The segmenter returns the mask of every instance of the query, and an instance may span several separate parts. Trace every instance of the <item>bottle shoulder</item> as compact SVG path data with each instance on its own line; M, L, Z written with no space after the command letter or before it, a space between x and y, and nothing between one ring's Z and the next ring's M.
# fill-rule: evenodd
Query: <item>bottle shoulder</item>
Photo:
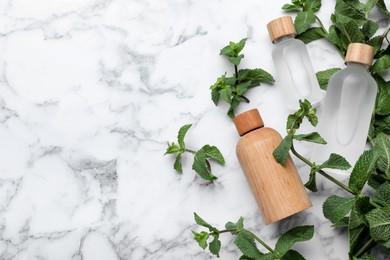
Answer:
M329 86L335 85L339 85L347 79L349 79L354 78L363 84L366 84L376 89L377 89L377 85L375 80L367 70L357 69L347 67L337 72L333 75L329 81Z

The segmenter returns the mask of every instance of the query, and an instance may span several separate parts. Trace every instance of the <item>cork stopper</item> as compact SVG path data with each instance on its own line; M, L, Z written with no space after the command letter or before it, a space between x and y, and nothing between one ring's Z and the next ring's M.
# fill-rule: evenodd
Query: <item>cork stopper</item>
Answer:
M264 124L258 110L257 109L254 109L247 111L238 115L234 118L234 122L237 130L240 136L242 136L249 132L253 130L264 126Z
M267 24L267 28L269 33L269 35L273 43L275 43L275 41L281 37L288 35L292 35L295 37L297 34L296 30L294 26L292 18L289 16L284 16L273 20Z
M350 43L348 46L347 53L345 59L345 65L349 62L354 62L362 64L367 65L370 67L372 64L374 53L375 52L373 47L369 45L361 43Z

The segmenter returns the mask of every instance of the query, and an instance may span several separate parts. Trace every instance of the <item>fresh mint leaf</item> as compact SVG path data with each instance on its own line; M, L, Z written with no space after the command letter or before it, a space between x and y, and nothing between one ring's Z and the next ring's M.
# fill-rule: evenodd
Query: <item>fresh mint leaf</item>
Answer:
M233 234L237 234L237 232L238 231L239 231L244 228L244 223L243 225L244 219L243 217L240 217L238 221L236 223L228 222L225 224L225 228L227 229L236 230L238 230L236 231L232 231L231 233Z
M283 260L305 260L305 258L298 252L294 250L290 250L280 259Z
M300 141L304 141L316 143L321 144L327 144L327 142L321 137L319 133L315 132L311 132L313 133L305 134L294 135L293 138Z
M318 190L317 186L316 185L316 174L317 168L312 168L310 172L309 178L308 182L305 185L306 188L313 192L317 192Z
M241 54L236 57L228 57L228 60L233 64L237 66L240 64L242 58L243 60L244 56L245 55Z
M332 25L329 28L328 32L325 36L326 39L333 44L341 51L342 51L345 56L346 50L346 46L343 46L343 45L340 38L341 33L339 29L336 26Z
M377 132L382 132L386 134L390 134L390 116L378 116L376 117L375 118L374 125L376 133Z
M247 39L245 38L236 43L232 42L231 42L220 51L220 55L223 55L227 57L228 58L238 58L240 53L243 49L245 45ZM234 64L237 65L239 64Z
M260 252L256 246L253 235L244 229L243 231L239 232L236 236L234 243L246 257L249 257L257 259L264 255Z
M350 212L354 205L356 200L356 198L347 198L336 196L337 195L332 195L324 202L323 207L323 213L326 218L330 220L334 224L340 221L344 216Z
M320 71L316 73L317 80L319 84L321 89L326 90L327 88L328 83L331 76L342 69L338 68L331 68L323 71Z
M217 256L218 257L219 257L219 253L221 248L221 241L219 239L219 234L216 234L212 236L214 237L212 241L209 245L209 249L212 254Z
M343 22L336 22L335 25L340 31L342 34L340 37L343 46L347 46L351 43L364 43L365 41L364 35L362 32L359 28L358 24L353 20L350 21L345 23Z
M377 167L383 172L386 174L387 178L390 178L390 141L388 136L382 133L378 133L377 138L376 136L374 150L378 155L379 157L377 164Z
M183 126L179 129L177 140L178 138L178 143L181 149L185 149L184 138L189 129L192 125L193 124L188 124Z
M198 233L194 231L192 231L192 232L194 236L194 239L197 243L198 241L199 246L203 249L205 249L207 246L207 240L209 237L209 233L208 233L204 231L203 231L199 233Z
M382 206L390 208L390 183L388 182L386 182L380 186L372 199L375 203L382 205Z
M331 153L329 159L319 166L320 169L329 168L333 169L346 170L350 168L351 166L348 162L343 156L333 153Z
M358 258L358 257L353 256L352 259L353 260L377 260L375 257L369 254L364 254L363 256Z
M292 145L293 135L288 134L283 140L282 140L278 147L274 150L273 155L276 160L279 164L284 165L289 155L289 150L291 149Z
M379 25L376 23L370 20L367 20L367 22L365 22L363 26L362 31L367 38L371 38L376 32L379 28Z
M369 14L376 4L377 4L378 0L367 0L367 2L365 6L365 12L366 16Z
M304 3L304 9L305 11L309 11L316 12L320 10L321 6L321 0L305 0Z
M376 105L375 112L378 115L389 115L390 113L390 81L386 81L381 77L377 75L377 76L374 77L377 83L378 87L378 92Z
M298 35L297 35L296 39L298 39L307 44L313 41L315 41L321 39L325 37L325 34L321 27L313 27L311 28L310 28L304 32Z
M211 158L218 162L221 165L225 163L224 157L223 156L219 149L217 147L208 145L206 145L201 148L202 149L203 149L205 153L206 157L207 158Z
M177 172L181 173L184 171L182 170L181 157L182 153L178 153L175 160L174 164L174 168Z
M347 1L343 0L336 0L335 13L336 16L337 14L340 18L342 16L354 21L360 24L366 21L365 14L360 11L356 8L356 5L351 4ZM347 21L339 19L340 23L342 21Z
M275 82L275 81L271 74L270 74L266 71L259 68L255 68L257 69L243 69L239 70L238 74L239 76L238 78L240 82L250 80L251 82L259 84L259 83L263 81L268 82Z
M195 153L194 160L192 167L193 170L198 173L198 174L202 179L210 181L213 181L217 179L217 177L212 174L209 170L207 166L207 161L206 163L207 157L205 151L202 149L201 149Z
M302 7L297 5L291 4L284 4L282 7L283 10L288 11L299 11Z
M309 11L307 12L299 12L296 17L294 21L294 23L297 33L300 34L308 30L310 27L315 21L315 16L313 12Z
M377 3L377 5L379 8L383 13L384 14L388 17L390 17L390 13L387 8L385 3L384 0L378 0Z
M204 227L208 228L210 232L214 232L218 234L219 232L219 230L206 222L206 221L201 218L198 214L194 212L194 219L197 224Z
M387 54L376 60L376 61L373 65L371 69L371 72L374 73L379 73L383 71L388 70L390 67L390 55L387 55Z
M275 246L275 251L279 252L282 255L286 254L291 248L295 243L309 240L313 237L314 233L314 226L299 226L291 229L281 235L277 242Z
M367 214L366 215L367 220L369 224L370 229L370 233L373 239L379 243L388 244L390 239L390 208L386 207L378 209L373 210Z
M226 102L230 104L231 104L232 100L232 91L230 87L228 87L221 89L219 92L220 98Z
M173 154L178 152L180 148L174 143L172 141L171 145L168 141L167 145L169 146L166 149L166 151L164 155L169 154Z
M368 180L368 185L370 186L376 190L387 181L387 177L385 175L381 174L371 174Z
M367 150L360 156L353 169L350 177L348 186L356 193L360 193L369 177L375 168L378 157L374 152L373 150Z
M238 95L234 95L230 104L230 107L227 113L230 118L234 118L235 116L234 110L237 108L241 101L239 96Z
M211 98L214 104L217 105L218 105L219 100L220 96L219 91L218 89L211 89Z

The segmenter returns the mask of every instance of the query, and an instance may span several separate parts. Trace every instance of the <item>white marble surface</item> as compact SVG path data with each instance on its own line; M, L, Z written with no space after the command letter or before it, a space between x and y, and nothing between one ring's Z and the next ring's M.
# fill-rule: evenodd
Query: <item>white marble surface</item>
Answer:
M242 215L246 220L246 226L273 245L280 233L298 224L315 224L315 237L309 242L295 246L308 259L347 259L347 233L332 228L322 214L322 202L328 195L341 192L323 182L319 193L310 195L314 205L312 209L270 226L265 227L235 156L235 145L239 137L231 121L226 115L226 106L215 107L210 98L209 86L225 71L231 72L231 68L218 51L229 41L249 37L242 67L261 67L276 75L270 55L271 47L265 26L268 21L283 14L280 8L286 0L261 1L257 0L239 1L119 0L5 0L0 2L0 168L0 259L46 260L153 259L210 259L210 254L201 250L192 239L191 229L195 229L193 211L220 228L229 220L235 221ZM197 177L191 169L192 159L184 155L184 175L178 175L172 170L173 157L163 155L167 140L174 141L179 127L186 123L194 123L187 137L188 147L198 148L205 143L214 144L222 150L227 162L225 166L212 166L219 179L212 186ZM248 95L252 102L239 108L238 113L253 107L260 108L265 123L283 133L286 115L276 84L262 86L250 91ZM316 71L343 64L335 50L325 42L316 42L307 46ZM229 234L222 237L221 259L236 259L240 255ZM325 1L319 14L326 24L335 1ZM297 161L303 180L307 179L309 169ZM309 153L308 147L299 147L305 153Z

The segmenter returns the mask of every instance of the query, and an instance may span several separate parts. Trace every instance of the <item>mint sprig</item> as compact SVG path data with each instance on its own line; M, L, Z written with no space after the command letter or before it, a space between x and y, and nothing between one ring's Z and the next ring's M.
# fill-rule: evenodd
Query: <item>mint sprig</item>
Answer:
M211 98L215 105L217 106L220 100L227 102L230 106L227 113L230 118L234 118L235 114L234 111L242 101L249 103L249 99L244 95L249 89L260 85L261 82L266 82L271 83L275 81L271 74L259 68L253 69L243 69L237 70L240 63L244 56L241 52L245 46L247 38L244 38L237 43L231 42L220 51L220 55L225 56L234 67L235 74L227 78L226 73L219 77L215 83L210 87L211 91Z
M186 148L184 140L185 137L192 124L188 124L182 126L179 130L177 138L178 144L174 143L175 142L170 143L168 142L165 154L176 154L176 156L173 167L179 174L183 172L181 160L183 154L186 152L190 153L194 155L194 160L192 168L203 180L213 181L218 178L212 174L211 169L211 165L208 159L211 159L222 165L225 163L224 157L218 148L214 146L209 145L205 145L197 151L191 150Z
M256 235L244 227L244 218L242 217L235 223L229 221L225 225L225 229L220 230L203 220L198 214L194 213L195 222L200 226L207 228L209 232L205 231L198 232L192 231L194 239L203 250L209 247L209 251L214 255L219 256L221 245L221 241L219 240L219 236L224 233L230 233L235 236L234 243L243 254L239 259L256 260L271 260L279 259L283 260L294 259L305 259L301 254L291 248L298 242L302 242L310 240L314 234L314 226L298 226L291 229L281 235L276 244L274 250ZM265 253L258 249L257 243L259 243L269 251Z

